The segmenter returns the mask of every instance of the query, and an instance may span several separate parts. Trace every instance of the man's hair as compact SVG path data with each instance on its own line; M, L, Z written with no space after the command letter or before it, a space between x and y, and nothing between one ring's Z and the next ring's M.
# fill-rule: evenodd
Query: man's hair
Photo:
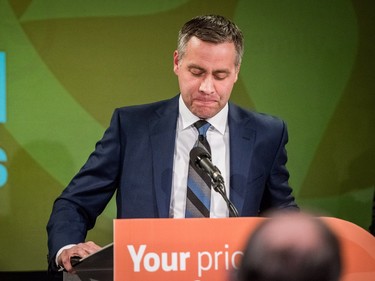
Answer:
M242 32L233 22L222 16L218 15L205 15L203 16L198 16L185 23L179 32L177 48L179 56L178 59L181 60L185 53L187 42L194 36L203 41L218 44L227 42L234 43L236 54L235 66L238 67L240 66L244 50L244 41Z
M340 277L342 268L341 261L340 245L336 236L330 229L321 219L310 217L308 222L313 228L316 233L317 242L315 247L299 247L297 241L292 241L283 247L277 246L269 240L278 238L279 233L269 233L269 227L277 218L272 218L262 223L253 233L248 241L240 267L237 273L237 280L242 281L270 281L338 281ZM290 241L297 238L290 237ZM306 232L310 231L307 228Z

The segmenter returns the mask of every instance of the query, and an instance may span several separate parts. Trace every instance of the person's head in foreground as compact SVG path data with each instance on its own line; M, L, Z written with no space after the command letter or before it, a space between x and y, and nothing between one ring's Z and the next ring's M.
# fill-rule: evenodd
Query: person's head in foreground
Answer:
M266 220L259 225L250 237L245 249L243 259L237 273L237 281L336 281L340 279L342 264L341 266L340 245L338 239L328 226L319 218L300 213L287 213L274 216Z

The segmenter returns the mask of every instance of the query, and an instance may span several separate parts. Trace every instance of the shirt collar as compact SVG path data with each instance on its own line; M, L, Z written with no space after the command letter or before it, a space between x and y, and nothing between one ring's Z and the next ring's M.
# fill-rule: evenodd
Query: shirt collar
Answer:
M228 112L228 103L227 103L224 108L220 111L214 116L211 118L205 120L210 123L212 127L222 134L223 136L224 134L227 126ZM182 99L181 95L180 94L179 101L179 116L182 122L182 130L186 129L200 119L191 112L187 107Z

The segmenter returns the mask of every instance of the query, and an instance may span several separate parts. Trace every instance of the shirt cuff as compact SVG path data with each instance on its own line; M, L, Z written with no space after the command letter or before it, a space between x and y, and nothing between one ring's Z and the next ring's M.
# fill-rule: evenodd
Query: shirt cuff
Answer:
M58 262L58 258L62 252L63 250L72 248L73 247L77 245L75 244L71 244L67 245L63 247L57 252L55 260L55 263L58 268L59 272L60 271L64 270L63 266L59 265Z

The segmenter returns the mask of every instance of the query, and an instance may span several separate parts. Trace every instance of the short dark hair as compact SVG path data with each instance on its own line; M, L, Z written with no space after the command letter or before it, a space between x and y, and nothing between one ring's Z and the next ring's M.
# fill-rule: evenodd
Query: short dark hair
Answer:
M324 222L318 217L312 217L308 220L316 230L316 234L319 239L318 247L311 249L303 249L300 247L289 246L274 248L269 241L270 235L266 235L267 228L276 218L268 219L260 224L250 237L244 252L244 255L237 273L237 280L242 281L302 281L339 281L342 269L341 260L340 244L336 236ZM272 233L271 237L277 237L279 233Z
M177 48L179 55L179 59L181 59L185 53L186 46L189 40L194 36L203 41L214 43L222 43L227 42L234 43L236 52L236 57L235 64L237 68L241 63L244 50L244 39L241 30L231 20L219 15L204 15L202 16L197 16L185 23L179 32Z

